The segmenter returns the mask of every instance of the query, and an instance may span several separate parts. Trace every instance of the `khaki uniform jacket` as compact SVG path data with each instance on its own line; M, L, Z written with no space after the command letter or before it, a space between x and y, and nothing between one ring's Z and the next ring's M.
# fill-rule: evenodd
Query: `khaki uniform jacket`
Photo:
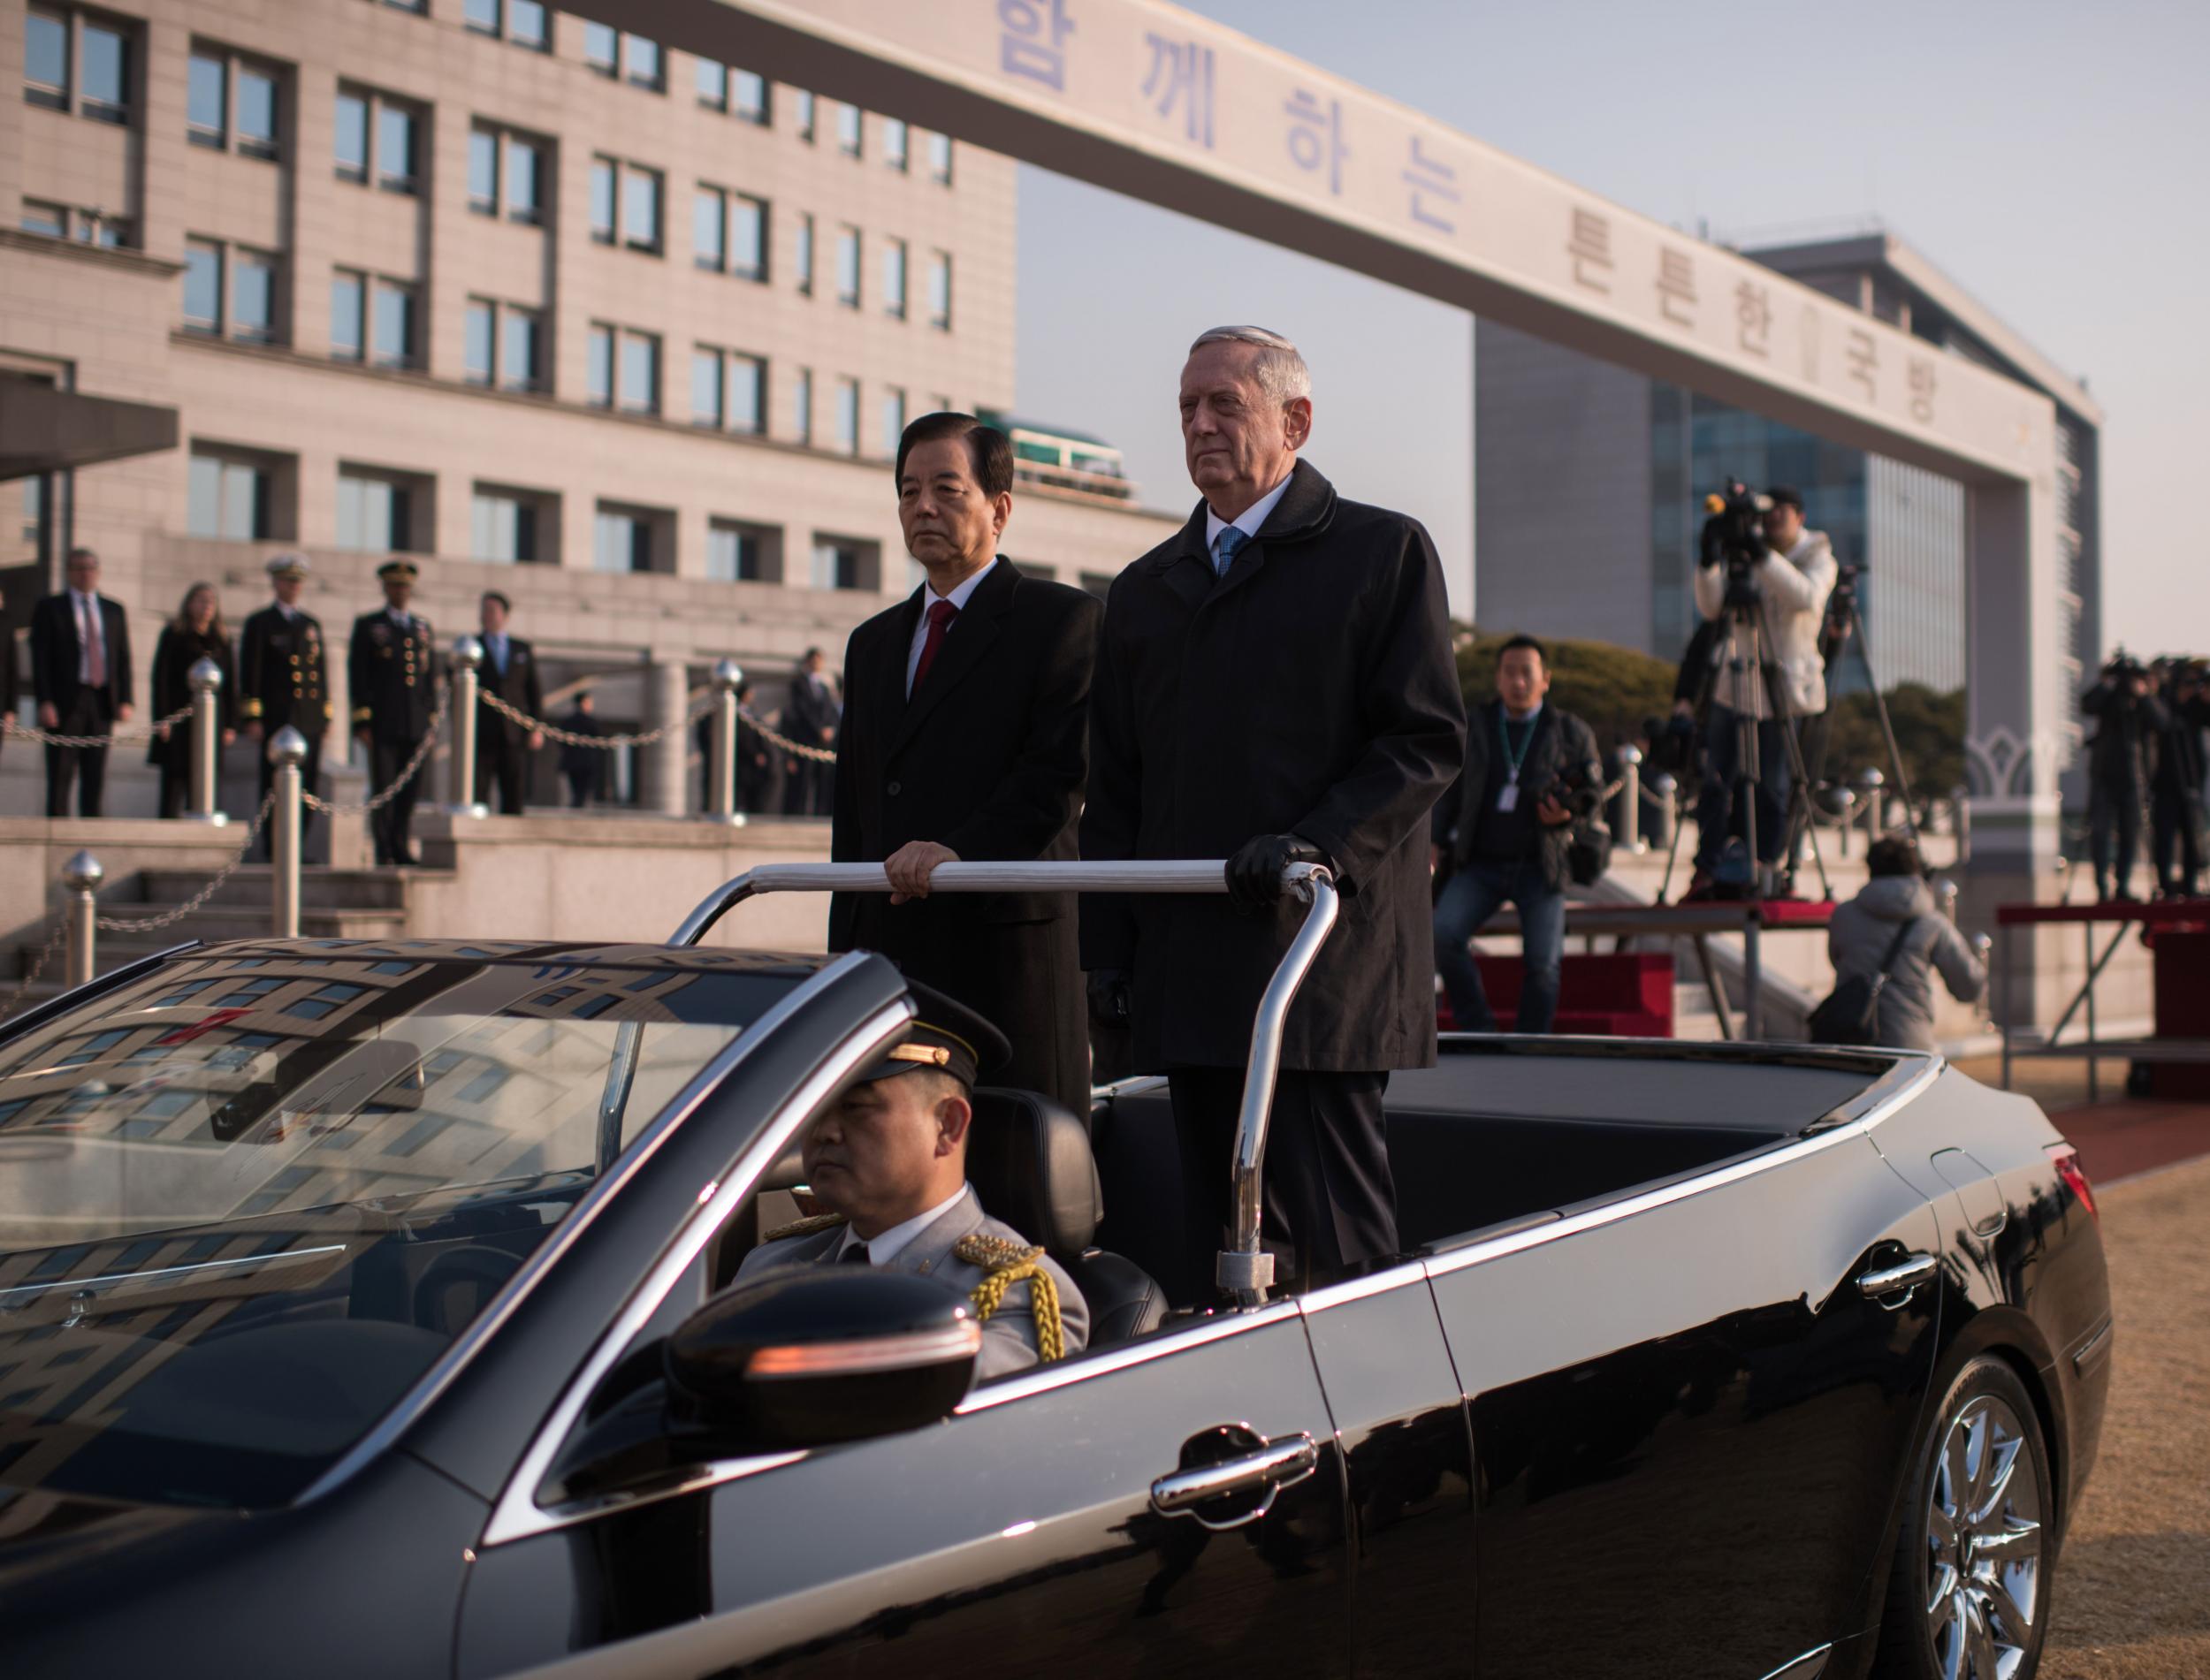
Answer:
M978 1233L1027 1247L1033 1244L1011 1228L987 1215L971 1186L950 1209L914 1237L888 1264L888 1269L905 1274L937 1278L964 1298L986 1275L982 1269L955 1258L951 1250L961 1239ZM975 1380L982 1381L1033 1366L1039 1359L1029 1283L1026 1280L1010 1287L995 1313L986 1322ZM782 1269L834 1264L846 1238L846 1228L839 1226L759 1245L740 1265L737 1281L755 1280ZM1086 1303L1070 1274L1047 1256L1039 1262L1057 1285L1065 1357L1072 1357L1086 1345L1089 1318Z

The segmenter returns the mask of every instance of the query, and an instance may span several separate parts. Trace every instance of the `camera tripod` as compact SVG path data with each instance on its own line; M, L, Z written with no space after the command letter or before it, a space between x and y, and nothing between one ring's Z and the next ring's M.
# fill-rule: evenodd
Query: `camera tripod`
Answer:
M1915 845L1918 838L1910 785L1886 703L1873 666L1858 597L1857 581L1862 567L1844 568L1828 603L1822 624L1819 650L1822 664L1830 678L1848 646L1854 645L1870 691L1902 813L1900 826ZM1808 799L1800 805L1791 802L1789 840L1786 854L1791 871L1805 835L1812 830ZM1824 776L1828 732L1822 729L1817 746L1818 772ZM1827 718L1831 718L1833 696L1830 689Z
M1734 695L1740 698L1744 673L1754 667L1763 683L1768 717L1779 722L1793 778L1787 819L1789 844L1781 853L1781 892L1793 892L1799 820L1810 837L1813 859L1824 896L1833 897L1815 832L1809 824L1810 782L1795 718L1789 712L1778 665L1769 658L1759 597L1730 578L1720 617L1721 632L1715 639L1693 703L1696 717L1705 717L1722 666L1734 672ZM1736 709L1735 805L1741 814L1744 844L1753 870L1751 897L1767 897L1758 855L1757 794L1764 778L1757 717ZM1665 904L1676 861L1681 825L1675 821L1656 903Z

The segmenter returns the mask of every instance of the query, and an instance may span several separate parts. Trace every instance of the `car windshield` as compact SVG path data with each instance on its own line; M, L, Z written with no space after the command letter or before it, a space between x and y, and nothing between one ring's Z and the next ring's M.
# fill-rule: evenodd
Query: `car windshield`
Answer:
M0 1482L143 1500L248 1506L285 1501L310 1483L404 1395L637 1135L709 1061L804 976L804 966L732 954L618 947L518 961L498 948L400 944L321 956L314 946L247 947L175 960L0 1045Z

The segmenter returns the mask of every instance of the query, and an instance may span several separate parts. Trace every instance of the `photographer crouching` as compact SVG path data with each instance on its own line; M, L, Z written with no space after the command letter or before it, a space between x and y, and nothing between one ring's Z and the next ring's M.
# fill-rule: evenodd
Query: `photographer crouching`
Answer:
M1734 483L1705 524L1693 595L1700 615L1720 626L1714 651L1703 788L1697 811L1699 839L1688 901L1713 897L1723 855L1746 790L1754 802L1755 861L1762 876L1787 850L1792 779L1790 720L1823 714L1826 702L1819 637L1826 603L1836 582L1837 564L1825 535L1804 527L1802 498L1795 490L1778 486L1757 498ZM1746 895L1761 896L1768 886L1762 879L1747 884ZM1768 667L1777 696L1768 693Z
M1497 1027L1469 943L1482 924L1507 901L1519 912L1523 971L1514 1025L1520 1034L1547 1033L1556 1015L1565 935L1565 896L1573 824L1595 810L1602 795L1603 772L1593 733L1582 720L1543 703L1551 682L1544 651L1536 639L1518 635L1501 650L1496 676L1497 696L1470 717L1459 780L1434 809L1435 866L1452 868L1433 914L1435 959L1459 1031L1493 1032Z

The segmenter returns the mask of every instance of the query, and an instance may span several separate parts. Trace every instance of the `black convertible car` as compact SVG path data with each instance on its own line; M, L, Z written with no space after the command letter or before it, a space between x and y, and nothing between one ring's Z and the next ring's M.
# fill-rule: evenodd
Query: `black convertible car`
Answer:
M1387 1106L1406 1253L1394 1264L1300 1296L1269 1288L1252 1212L1211 1283L1156 1282L1184 1217L1165 1093L1155 1080L1112 1087L1081 1117L1019 1091L979 1093L971 1170L986 1205L1063 1260L1091 1304L1091 1346L1068 1360L972 1387L976 1330L963 1297L928 1281L847 1268L730 1289L739 1259L792 1205L798 1131L912 1015L903 977L880 957L784 958L691 944L745 890L830 884L820 867L755 872L704 906L674 946L292 941L181 949L118 971L0 1029L0 1648L9 1676L963 1676L1228 1673L2024 1680L2036 1668L2063 1529L2092 1462L2109 1372L2111 1312L2092 1190L2041 1112L1918 1054L1602 1041L1447 1039L1439 1068L1392 1080ZM1323 876L1302 886L1316 908L1256 1023L1253 1083L1270 1081L1271 1035L1334 906Z

